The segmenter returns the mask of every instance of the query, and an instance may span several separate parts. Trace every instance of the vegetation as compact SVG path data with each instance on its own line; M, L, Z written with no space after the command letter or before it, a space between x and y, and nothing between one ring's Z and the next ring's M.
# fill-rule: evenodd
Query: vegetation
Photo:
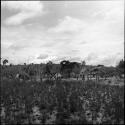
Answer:
M77 74L79 74L82 67L83 66L85 66L91 71L92 68L101 67L99 68L100 74L101 77L106 77L119 76L121 77L124 72L124 59L123 61L122 59L116 67L107 67L103 65L91 66L93 65L86 65L85 61L82 61L82 63L75 62L71 62L67 60L64 60L59 63L61 64L54 64L54 63L50 61L46 64L28 64L24 63L24 65L15 65L9 64L11 65L6 65L9 61L6 59L3 60L3 65L1 65L2 72L2 76L7 76L4 74L8 74L7 72L14 74L18 72L24 72L29 74L30 75L34 75L38 73L38 72L42 72L44 74L51 75L56 73L60 73L66 78L70 78L70 77L72 73Z
M8 60L6 59L3 60L3 65L6 65L8 62Z
M124 69L124 67L125 61L122 59L117 66L118 68L123 69Z
M86 124L90 123L95 124L124 124L124 86L112 86L108 84L103 84L104 81L100 81L97 83L94 81L89 80L87 81L77 81L53 80L49 80L39 82L35 81L26 81L28 80L21 81L18 79L14 79L16 74L20 72L26 76L25 73L29 74L31 76L35 76L39 71L44 74L48 74L61 73L65 78L69 78L72 72L78 74L84 64L85 66L85 61L82 62L82 64L75 62L70 62L65 60L58 64L53 64L51 61L46 64L41 64L9 65L4 65L6 64L1 65L1 76L7 78L1 80L1 122L2 124L6 123L7 124L34 124L38 123L49 124L53 124L51 123L58 124L62 123L65 124ZM100 70L100 76L110 77L120 75L124 72L123 65L123 61L120 61L119 65L115 67L108 67L100 65L96 67L102 67L98 70ZM91 69L95 66L86 66Z
M118 72L120 75L123 74L124 74L124 67L125 61L122 59L116 67Z
M68 124L66 123L75 124L75 123L84 124L90 123L97 124L115 124L124 123L124 87L99 84L92 81L85 82L71 81L73 82L55 81L47 81L39 83L37 82L24 82L4 80L1 84L1 122L9 124L25 124L32 123L30 124L41 123L53 123L57 124L61 123ZM37 113L35 113L35 109L37 109Z

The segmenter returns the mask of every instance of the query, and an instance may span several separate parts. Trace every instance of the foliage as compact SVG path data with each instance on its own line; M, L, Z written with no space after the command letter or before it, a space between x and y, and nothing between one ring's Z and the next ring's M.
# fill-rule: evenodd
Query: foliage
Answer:
M70 66L70 62L67 60L62 61L60 63L61 69L60 69L62 74L64 75L62 76L70 77L71 70Z
M60 62L61 69L60 69L63 74L67 74L67 77L70 77L71 72L78 73L80 71L79 67L80 69L80 65L76 62L71 62L67 60L64 60Z
M62 123L67 124L87 124L91 123L96 124L117 124L124 123L124 87L116 86L104 85L100 83L96 83L92 81L83 82L77 81L52 81L48 80L43 82L21 82L17 80L2 80L1 83L1 122L9 124L42 124L58 124Z
M118 69L116 70L120 73L118 74L124 74L124 67L125 61L122 59L119 63L116 68Z
M53 64L50 60L46 65L46 72L47 74L51 74L51 72Z
M5 64L8 63L8 60L6 59L3 60L3 65L7 65Z
M124 69L124 66L125 62L122 58L122 60L120 60L119 64L116 66L119 67L117 68Z

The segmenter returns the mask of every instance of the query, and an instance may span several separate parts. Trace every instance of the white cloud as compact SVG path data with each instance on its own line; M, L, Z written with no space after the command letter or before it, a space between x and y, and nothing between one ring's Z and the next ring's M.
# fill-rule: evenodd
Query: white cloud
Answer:
M63 41L59 40L59 42L66 44L66 46L67 50L69 45L69 50L74 49L80 49L80 51L84 51L85 48L87 54L87 51L95 51L95 50L100 52L101 51L108 49L108 48L111 49L114 47L112 46L117 47L114 45L118 44L117 45L121 43L123 40L124 39L122 34L121 34L123 31L123 27L122 29L118 28L119 27L121 26L121 22L117 21L117 26L116 23L112 23L108 21L103 21L101 20L89 23L82 20L70 17L65 17L63 22L62 20L56 27L50 29L49 32L50 33L51 31L52 37L53 35L56 40L58 36ZM84 41L86 42L86 44L79 44ZM76 21L80 23L77 23L73 20L78 20ZM69 34L67 33L64 32L69 32ZM72 34L73 31L74 34ZM70 18L70 22L69 20ZM63 23L64 22L66 23ZM74 26L76 27L73 27ZM70 33L71 32L71 35ZM100 49L101 48L103 49Z
M48 54L41 54L36 58L39 59L46 59L48 56Z
M43 57L42 58L38 58L38 56L37 56L30 62L34 63L38 63L36 64L43 63L47 63L48 61L52 61L56 59L57 57L53 55L49 55L45 57L46 56L42 55Z
M119 53L117 53L113 54L105 55L102 59L101 57L99 61L102 65L103 64L107 66L117 66L115 65L119 63L118 62L122 59L123 59L123 55Z
M2 6L5 7L11 11L11 10L15 10L19 11L18 13L10 17L9 17L5 20L5 24L10 25L18 25L22 23L27 19L32 18L36 16L40 16L42 14L43 10L43 4L39 1L2 1Z
M56 13L56 12L52 15L46 15L44 19L50 22L46 18L46 16L49 16L56 20L54 27L47 27L47 28L43 26L42 22L39 21L34 23L32 19L31 25L27 24L28 25L21 25L17 27L2 27L2 35L1 33L2 41L2 55L11 57L9 58L14 58L16 63L21 61L22 62L28 59L29 56L35 56L28 61L36 63L46 62L50 60L54 62L59 62L65 59L73 61L80 61L85 59L87 62L87 64L94 64L94 65L102 63L108 65L114 65L120 59L124 57L124 44L123 46L124 38L124 26L123 28L124 22L123 8L120 4L112 6L113 3L108 4L109 2L103 7L103 3L99 2L102 4L97 4L96 10L95 12L93 7L91 14L85 17L78 18L72 15L66 13L58 18L58 23L56 24L57 20L54 18L56 14L60 14L60 12ZM21 24L25 20L40 14L42 9L36 7L39 2L37 0L36 5L33 5L29 8L27 4L21 5L21 8L18 4L12 5L6 6L11 10L16 10L17 14L12 16L8 18L10 20L6 23L12 25ZM82 11L79 13L84 13L91 9L90 7ZM64 7L61 11L65 12ZM94 15L91 15L93 11ZM18 49L20 48L26 48L24 49ZM116 54L120 52L120 55ZM109 5L107 9L107 5ZM10 45L14 45L13 47Z
M71 16L67 16L63 19L61 19L60 18L59 23L56 27L50 29L49 31L52 32L62 33L75 32L76 33L77 32L86 26L86 24L83 24L86 22L82 21L78 20L80 19L69 17Z

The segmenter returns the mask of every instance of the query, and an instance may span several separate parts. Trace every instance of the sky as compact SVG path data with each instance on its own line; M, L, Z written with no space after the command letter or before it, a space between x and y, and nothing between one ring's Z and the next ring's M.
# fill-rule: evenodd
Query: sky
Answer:
M10 63L16 64L31 63L45 63L49 61L56 63L58 63L63 60L67 60L80 62L85 60L87 65L95 65L102 64L108 66L115 66L120 60L124 58L124 0L119 0L117 1L2 1L1 4L1 57L4 59L8 59Z

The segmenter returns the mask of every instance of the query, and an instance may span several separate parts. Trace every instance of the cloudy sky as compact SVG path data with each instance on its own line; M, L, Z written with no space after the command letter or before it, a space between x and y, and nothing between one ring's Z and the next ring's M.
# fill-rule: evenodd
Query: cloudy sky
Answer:
M62 60L67 59L71 61L76 61L81 62L81 60L85 60L87 64L103 64L108 66L110 65L115 66L120 59L124 58L124 0L120 0L116 1L51 1L15 1L1 2L2 7L1 10L1 56L8 59L10 63L18 64L26 62L27 63L36 63L47 62L49 59L56 63L60 62Z

